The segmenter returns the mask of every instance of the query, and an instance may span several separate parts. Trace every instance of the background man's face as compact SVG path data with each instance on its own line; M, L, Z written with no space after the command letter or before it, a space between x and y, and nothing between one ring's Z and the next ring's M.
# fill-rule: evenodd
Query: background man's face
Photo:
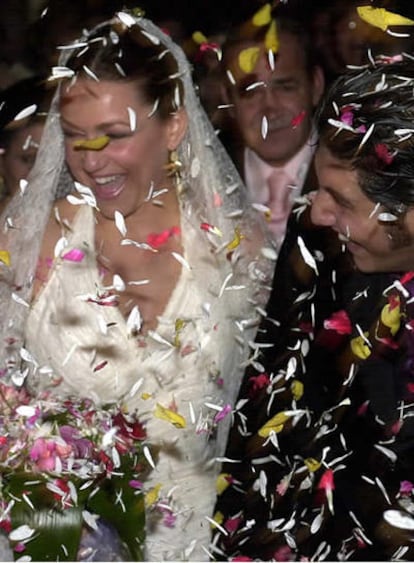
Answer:
M269 63L268 55L261 43L246 42L234 48L227 66L236 81L230 92L234 115L245 145L257 153L259 157L274 166L281 166L295 155L310 136L312 110L319 100L323 86L323 79L320 69L316 70L312 76L307 72L305 57L295 37L288 33L280 33L280 45L273 71ZM261 50L257 63L251 74L246 74L241 71L238 61L240 52L249 47L260 46ZM295 121L300 115L304 115L303 119L295 125ZM248 85L259 84L250 89Z

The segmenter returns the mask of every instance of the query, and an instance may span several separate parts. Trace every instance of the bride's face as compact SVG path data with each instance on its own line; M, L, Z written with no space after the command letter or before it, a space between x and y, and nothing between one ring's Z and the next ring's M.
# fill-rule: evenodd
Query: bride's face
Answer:
M67 164L75 180L92 189L96 197L98 207L104 216L112 218L116 209L126 217L135 212L145 200L152 184L157 189L166 184L165 166L168 160L168 151L176 148L179 140L175 134L177 127L177 115L163 121L155 114L151 116L152 107L140 100L138 84L132 82L96 81L84 77L64 89L61 98L61 122L64 134ZM82 145L81 141L89 141L107 136L101 144L87 143Z

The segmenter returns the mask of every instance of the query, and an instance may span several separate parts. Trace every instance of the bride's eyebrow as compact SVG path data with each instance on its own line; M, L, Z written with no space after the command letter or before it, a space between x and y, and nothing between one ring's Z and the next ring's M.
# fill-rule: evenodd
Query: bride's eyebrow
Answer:
M126 119L117 119L106 121L101 122L95 125L98 128L105 128L115 126L121 126L130 127L130 122ZM77 124L73 123L61 116L60 120L62 125L78 130L83 129Z

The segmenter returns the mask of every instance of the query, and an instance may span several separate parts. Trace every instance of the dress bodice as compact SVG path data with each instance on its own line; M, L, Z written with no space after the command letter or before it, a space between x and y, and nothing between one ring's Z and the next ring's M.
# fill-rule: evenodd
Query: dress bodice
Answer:
M184 256L191 268L183 267L177 284L156 329L145 336L136 337L128 333L127 323L116 306L109 306L99 300L101 280L96 259L94 240L94 212L89 206L83 206L76 215L65 251L55 261L48 281L31 306L26 329L26 346L38 364L37 374L41 389L55 385L56 393L88 396L101 403L122 399L130 410L137 409L141 419L146 422L149 442L159 453L159 459L146 484L146 490L160 486L157 500L147 510L147 555L150 560L202 560L207 558L210 524L206 518L211 516L215 494L214 481L216 446L216 415L230 398L226 391L226 379L240 377L247 349L240 342L240 324L246 316L245 306L239 306L240 299L223 298L223 280L219 276L215 262L221 258L196 243L200 235L189 225L182 225ZM178 428L154 415L157 405L174 409L185 418L185 428ZM74 261L63 258L70 249L81 250L82 260ZM248 331L242 336L246 343L250 337Z

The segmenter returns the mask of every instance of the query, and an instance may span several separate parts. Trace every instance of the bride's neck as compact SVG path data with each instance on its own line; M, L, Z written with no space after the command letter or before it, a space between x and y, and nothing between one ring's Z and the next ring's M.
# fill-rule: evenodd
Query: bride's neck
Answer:
M121 218L127 231L127 237L132 238L131 234L137 236L151 232L156 232L180 224L180 207L174 187L165 192L158 194L155 190L153 197L144 201L131 213ZM108 217L96 210L96 227L98 231L109 233L114 229L119 230L121 226L117 222L114 216Z

